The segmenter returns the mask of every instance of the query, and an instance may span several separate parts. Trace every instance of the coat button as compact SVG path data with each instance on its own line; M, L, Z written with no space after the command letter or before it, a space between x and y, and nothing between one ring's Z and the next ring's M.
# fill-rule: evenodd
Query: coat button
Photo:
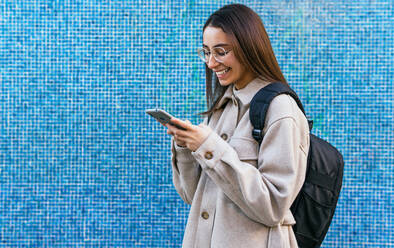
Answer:
M202 212L201 217L204 219L208 219L209 218L209 214L206 212Z
M223 140L227 140L228 137L227 134L223 133L221 136L221 137Z
M210 159L212 159L213 155L211 151L210 153L209 151L205 153L205 158L209 160Z

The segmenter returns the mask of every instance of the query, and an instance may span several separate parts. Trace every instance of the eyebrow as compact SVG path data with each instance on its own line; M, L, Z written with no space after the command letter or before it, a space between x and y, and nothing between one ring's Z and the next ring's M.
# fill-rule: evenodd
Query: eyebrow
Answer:
M214 48L217 47L230 46L229 44L223 43L218 43L220 44L215 44L217 45L213 46ZM203 47L209 48L207 45L203 44Z

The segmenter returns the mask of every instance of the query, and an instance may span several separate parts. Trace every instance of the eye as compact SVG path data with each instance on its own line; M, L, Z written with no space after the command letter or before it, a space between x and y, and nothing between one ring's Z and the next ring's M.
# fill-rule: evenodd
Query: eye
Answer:
M216 54L220 56L224 56L227 54L225 53L226 52L220 51L216 53Z
M224 48L218 48L220 47L216 48L214 51L216 55L217 54L219 56L225 56L226 54L226 50L225 52Z

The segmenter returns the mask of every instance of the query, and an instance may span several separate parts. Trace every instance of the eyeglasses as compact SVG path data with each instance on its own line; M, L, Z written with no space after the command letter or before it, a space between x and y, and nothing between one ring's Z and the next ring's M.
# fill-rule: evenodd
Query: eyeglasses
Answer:
M222 63L224 60L226 56L232 49L226 50L222 47L215 47L211 51L205 48L199 48L197 51L199 57L207 64L210 59L210 55L212 54L217 62Z

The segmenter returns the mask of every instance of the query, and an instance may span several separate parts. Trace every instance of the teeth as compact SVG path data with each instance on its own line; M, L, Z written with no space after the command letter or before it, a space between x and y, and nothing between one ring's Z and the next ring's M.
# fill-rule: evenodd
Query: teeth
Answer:
M217 75L221 75L225 73L230 69L228 68L222 71L216 72Z

